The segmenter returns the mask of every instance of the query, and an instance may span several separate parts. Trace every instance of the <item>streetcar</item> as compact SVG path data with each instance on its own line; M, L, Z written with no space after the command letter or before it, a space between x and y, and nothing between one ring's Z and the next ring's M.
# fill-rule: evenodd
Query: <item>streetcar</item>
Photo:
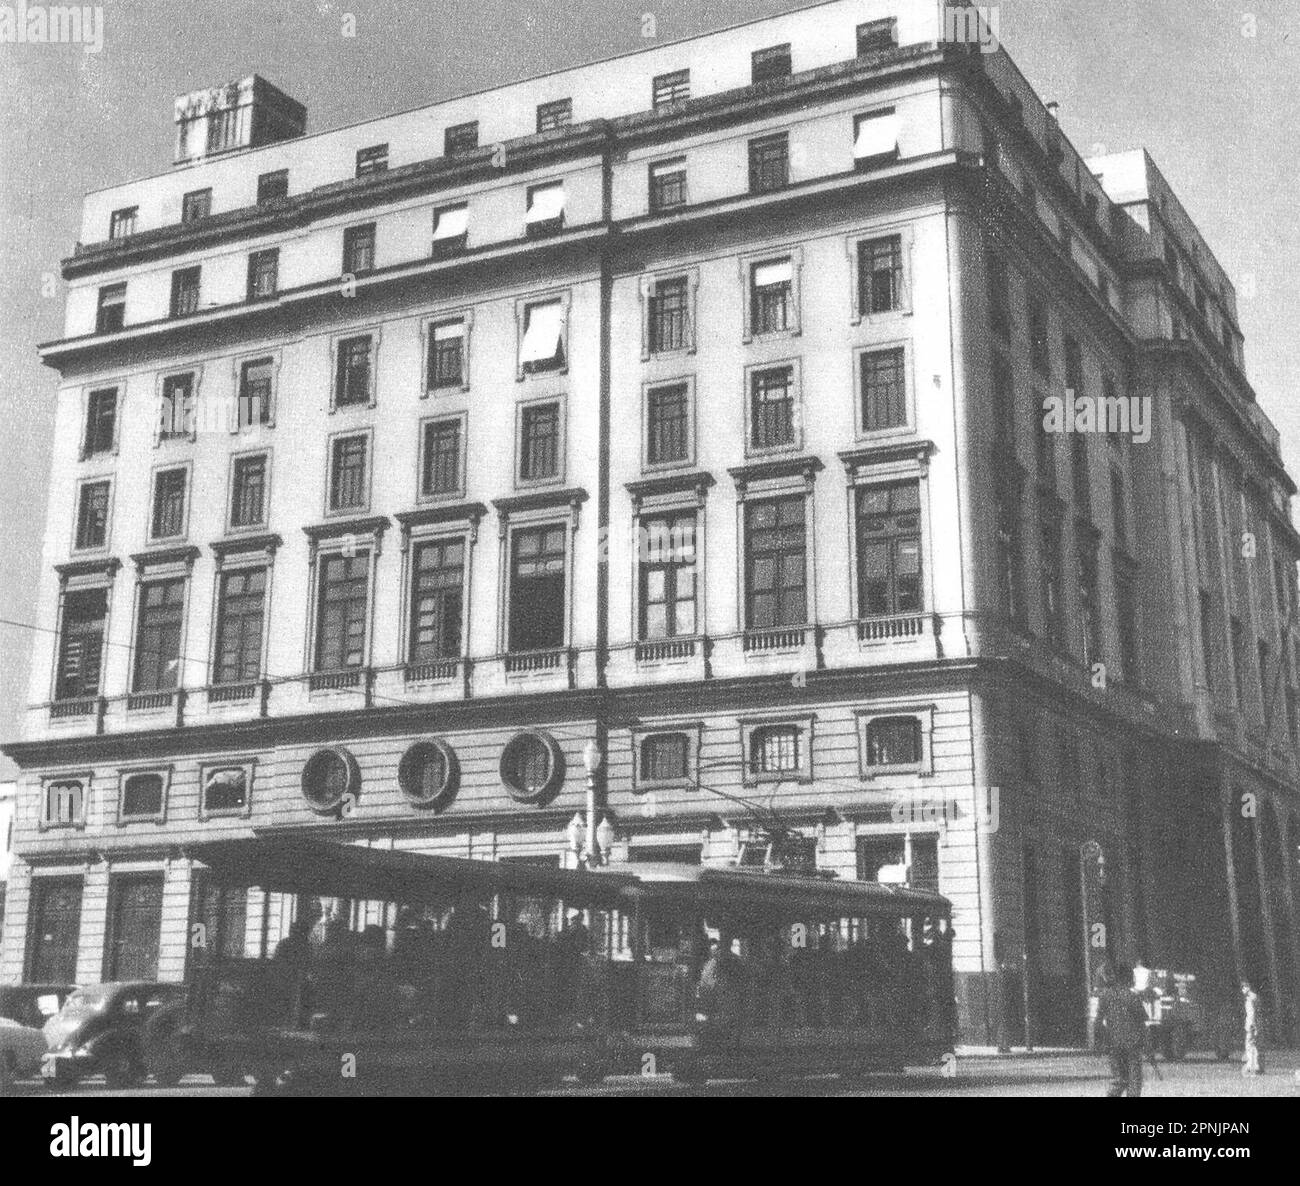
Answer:
M524 863L479 861L302 838L263 838L198 845L190 850L219 898L240 894L244 911L214 910L215 925L236 916L238 936L196 930L202 958L193 959L184 1009L153 1058L171 1065L219 1066L264 1094L412 1094L533 1091L571 1076L593 1083L611 1075L665 1073L692 1084L714 1077L868 1073L935 1064L953 1049L954 1027L950 908L940 895L888 886L732 868L641 863L578 871Z

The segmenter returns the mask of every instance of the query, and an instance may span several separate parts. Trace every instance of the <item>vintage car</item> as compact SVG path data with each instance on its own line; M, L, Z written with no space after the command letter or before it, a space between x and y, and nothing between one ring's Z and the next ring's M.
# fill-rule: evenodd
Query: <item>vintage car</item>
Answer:
M102 1072L110 1088L130 1087L146 1079L148 1072L144 1051L144 1027L151 1015L184 993L183 985L148 982L122 982L85 987L71 994L58 1014L47 1022L43 1030L49 1049L40 1072L54 1087L67 1087L88 1076Z
M0 1018L7 1018L30 1028L41 1029L50 1018L58 1013L66 1000L75 990L76 986L67 984L22 984L0 986Z
M37 1072L47 1049L46 1040L41 1030L21 1024L10 1018L0 1016L0 1094L4 1093L15 1078L26 1077Z

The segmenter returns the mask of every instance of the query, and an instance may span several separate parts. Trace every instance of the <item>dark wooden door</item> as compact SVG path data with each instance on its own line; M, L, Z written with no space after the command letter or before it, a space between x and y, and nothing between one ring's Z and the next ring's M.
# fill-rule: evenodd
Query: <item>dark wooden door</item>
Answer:
M163 882L162 875L132 875L113 879L110 890L111 917L105 963L105 981L152 980L157 979L161 920Z
M48 983L71 984L76 982L76 973L82 901L82 883L80 879L57 879L37 878L32 881L31 932L26 980L31 983Z

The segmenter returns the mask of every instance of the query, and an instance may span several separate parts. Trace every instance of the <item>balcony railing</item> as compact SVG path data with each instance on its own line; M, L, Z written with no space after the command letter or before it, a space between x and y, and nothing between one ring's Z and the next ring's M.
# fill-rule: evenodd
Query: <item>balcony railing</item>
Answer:
M506 675L523 675L561 670L565 668L568 662L569 651L563 649L509 654L503 657Z
M449 659L407 664L404 674L406 683L429 683L454 681L459 674L460 662L456 659Z
M57 701L50 704L50 720L60 720L95 715L99 701L97 697L91 697Z
M361 687L363 678L363 669L356 668L336 671L312 673L308 678L309 692L337 691L348 690Z
M758 653L801 649L806 643L807 627L783 627L778 628L746 631L743 637L742 646L745 653Z
M127 696L127 712L144 711L155 711L171 707L174 702L176 694L174 690L134 693Z
M859 641L865 643L876 643L923 637L925 633L927 614L916 613L902 615L875 617L861 620L858 624L858 633Z
M692 638L669 639L641 642L637 643L635 649L635 658L638 663L649 663L693 658L697 652L697 640Z
M215 685L209 688L207 694L208 703L213 704L242 702L253 699L258 693L260 684L254 683Z

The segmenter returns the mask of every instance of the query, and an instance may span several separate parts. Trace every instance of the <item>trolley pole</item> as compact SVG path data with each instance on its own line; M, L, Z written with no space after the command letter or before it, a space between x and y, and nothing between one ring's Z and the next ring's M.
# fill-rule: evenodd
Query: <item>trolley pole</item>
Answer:
M585 869L599 866L602 862L597 835L597 778L603 764L604 756L599 747L594 741L589 741L584 748L583 759L586 772L586 826L585 843L581 860Z

